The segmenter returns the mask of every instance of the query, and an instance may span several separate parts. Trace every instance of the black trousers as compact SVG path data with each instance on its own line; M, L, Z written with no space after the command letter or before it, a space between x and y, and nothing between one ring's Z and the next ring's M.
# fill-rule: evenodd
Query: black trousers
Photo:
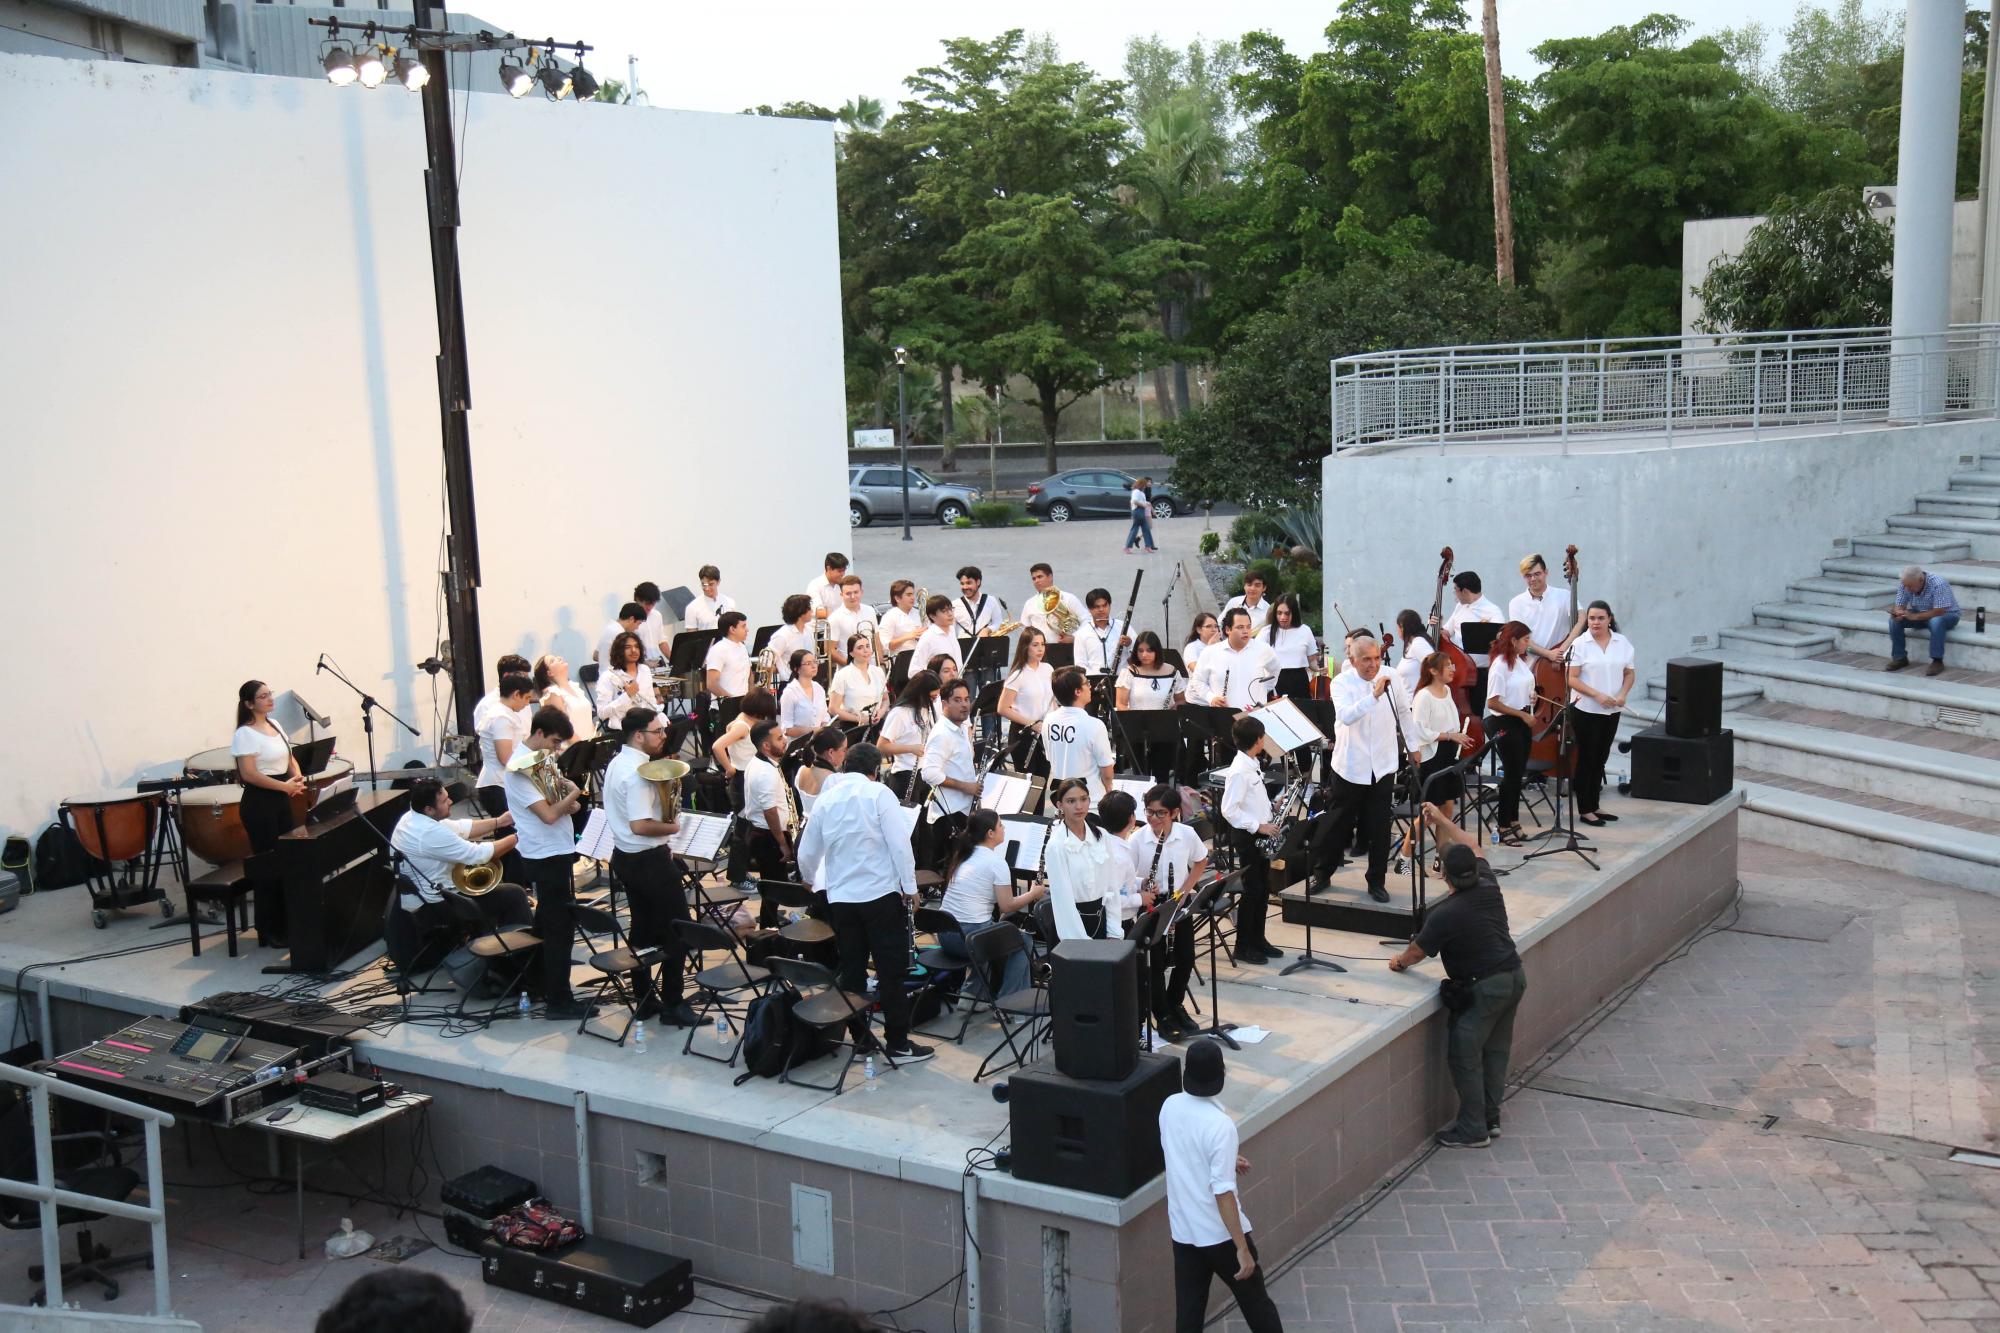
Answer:
M1175 1333L1200 1333L1203 1327L1212 1279L1221 1278L1238 1304L1239 1316L1253 1333L1283 1333L1280 1316L1265 1287L1263 1266L1252 1234L1245 1234L1252 1256L1258 1258L1258 1266L1248 1279L1240 1281L1235 1276L1238 1269L1235 1247L1231 1240L1204 1247L1173 1241L1174 1277L1176 1304Z
M533 929L542 940L543 974L543 1000L550 1004L567 1004L573 999L570 987L571 956L574 937L574 894L572 872L575 855L571 853L543 858L523 858L523 876L535 895Z
M613 851L611 871L625 891L630 914L629 942L635 951L657 946L660 952L658 988L661 1007L669 1013L683 1003L685 950L670 927L670 922L690 920L683 877L670 847L661 846L642 852ZM654 994L656 985L650 965L634 973L635 996L642 1003Z
M1164 937L1156 940L1150 949L1147 964L1149 971L1149 994L1152 1011L1155 1017L1175 1013L1185 1002L1189 979L1195 965L1195 931L1191 923L1184 922ZM1130 923L1135 930L1150 922L1150 916L1142 913ZM1161 907L1162 911L1173 911L1172 907Z
M1620 720L1620 714L1596 714L1572 706L1570 713L1577 749L1577 759L1573 780L1579 814L1593 813L1599 810L1606 765Z
M504 786L498 784L490 786L482 786L475 789L475 798L482 812L489 818L496 818L505 813L507 809Z
M273 849L281 835L297 826L289 796L283 792L257 786L244 786L238 813L253 853L260 855ZM288 936L283 885L276 879L260 878L253 885L253 921L261 945L276 947L283 945Z
M920 819L913 833L913 852L917 868L941 872L947 862L953 842L966 827L970 817L968 812L939 815L933 810L928 820Z
M872 962L887 1044L893 1048L906 1040L909 1028L909 1005L905 989L910 960L908 914L902 895L893 891L866 902L830 902L827 916L834 930L839 959L839 982L842 989L857 996L865 994L867 973ZM866 1039L865 1019L856 1022L853 1033L857 1042Z
M1350 844L1357 827L1367 851L1366 885L1371 889L1385 887L1391 835L1394 775L1387 775L1371 783L1353 783L1334 773L1330 785L1330 805L1315 834L1311 859L1314 875L1330 875Z
M738 826L737 839L731 855L730 879L740 884L752 871L759 880L790 881L793 877L776 836L767 828L744 823ZM775 928L779 922L778 909L774 901L767 896L762 899L759 911L759 926L765 928Z
M1279 695L1295 700L1309 700L1311 696L1311 675L1305 668L1283 668L1278 674L1276 682L1276 690Z
M1258 846L1258 834L1231 827L1230 834L1243 873L1239 885L1235 948L1239 952L1260 952L1267 944L1265 931L1270 889L1268 861Z
M1497 820L1502 828L1518 823L1520 800L1532 737L1528 722L1516 717L1496 714L1487 717L1485 730L1492 741L1501 766L1501 780L1498 790Z

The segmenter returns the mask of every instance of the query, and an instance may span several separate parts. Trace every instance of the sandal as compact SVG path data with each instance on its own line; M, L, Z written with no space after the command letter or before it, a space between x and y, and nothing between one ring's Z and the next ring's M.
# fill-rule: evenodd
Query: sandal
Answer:
M1520 825L1515 825L1499 831L1495 838L1501 846L1517 847L1525 845L1525 837Z

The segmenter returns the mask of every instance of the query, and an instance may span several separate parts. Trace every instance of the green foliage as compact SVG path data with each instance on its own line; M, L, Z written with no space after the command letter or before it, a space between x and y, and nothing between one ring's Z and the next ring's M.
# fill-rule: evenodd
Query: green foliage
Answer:
M1267 551L1281 536L1280 530L1267 512L1250 508L1238 514L1232 519L1228 532L1228 544L1231 550L1246 556L1255 551Z
M961 516L953 520L952 525L955 529L970 529L976 526L975 519L965 516Z
M1323 577L1320 570L1307 568L1294 568L1287 575L1287 589L1298 597L1306 621L1316 633L1321 633L1323 628Z
M1286 590L1288 586L1276 561L1266 558L1252 560L1232 582L1229 592L1232 596L1242 594L1246 579L1253 573L1260 575L1266 581L1266 598L1274 598Z
M1040 520L1033 516L1024 514L1014 520L1012 526L1017 527L1033 527L1039 525Z
M1215 557L1220 550L1222 535L1214 530L1210 530L1202 533L1198 543L1198 549L1200 554L1211 558Z
M1313 561L1321 559L1323 552L1322 504L1317 497L1289 505L1276 512L1272 517L1284 540L1294 551L1305 550Z
M1870 327L1888 323L1891 291L1890 268L1894 245L1891 229L1873 218L1853 191L1833 188L1801 202L1782 197L1774 203L1769 218L1752 230L1737 256L1715 261L1697 290L1705 308L1698 326L1704 332Z
M972 505L970 517L972 524L985 528L1001 528L1014 526L1019 518L1025 516L1025 512L1019 504L1011 501L982 501Z

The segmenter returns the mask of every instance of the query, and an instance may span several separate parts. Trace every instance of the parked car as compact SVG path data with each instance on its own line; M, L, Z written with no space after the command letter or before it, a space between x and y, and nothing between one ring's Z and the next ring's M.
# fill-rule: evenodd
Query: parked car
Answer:
M850 464L849 469L851 527L863 527L878 518L901 518L904 486L900 468L892 464ZM977 488L941 482L914 466L909 471L909 496L912 517L931 517L946 525L970 514L971 506L982 497Z
M1130 514L1130 492L1137 478L1124 472L1102 469L1074 469L1049 477L1029 486L1026 507L1030 513L1060 524L1076 517L1110 516L1127 519ZM1158 519L1171 518L1186 508L1163 483L1155 483L1152 489L1152 515Z

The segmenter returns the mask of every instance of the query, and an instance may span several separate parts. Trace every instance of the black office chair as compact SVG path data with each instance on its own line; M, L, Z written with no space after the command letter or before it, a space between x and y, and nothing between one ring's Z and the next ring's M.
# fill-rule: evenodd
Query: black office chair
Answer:
M88 1165L56 1169L54 1183L57 1187L114 1202L127 1202L142 1184L139 1173L123 1165L111 1136L101 1130L84 1133L53 1135L55 1145L96 1141L101 1146ZM77 1226L77 1261L62 1265L61 1275L66 1290L73 1281L101 1283L106 1300L117 1299L121 1286L109 1273L137 1266L153 1267L150 1252L114 1256L108 1248L95 1243L88 1225L103 1218L105 1214L68 1207L57 1208L57 1227ZM10 1089L0 1104L0 1177L29 1183L37 1179L32 1110L27 1099ZM37 1203L0 1195L0 1226L10 1230L40 1230L42 1213ZM31 1265L27 1272L31 1280L41 1281L45 1275L42 1265ZM38 1287L29 1303L39 1305L46 1301L45 1285Z

